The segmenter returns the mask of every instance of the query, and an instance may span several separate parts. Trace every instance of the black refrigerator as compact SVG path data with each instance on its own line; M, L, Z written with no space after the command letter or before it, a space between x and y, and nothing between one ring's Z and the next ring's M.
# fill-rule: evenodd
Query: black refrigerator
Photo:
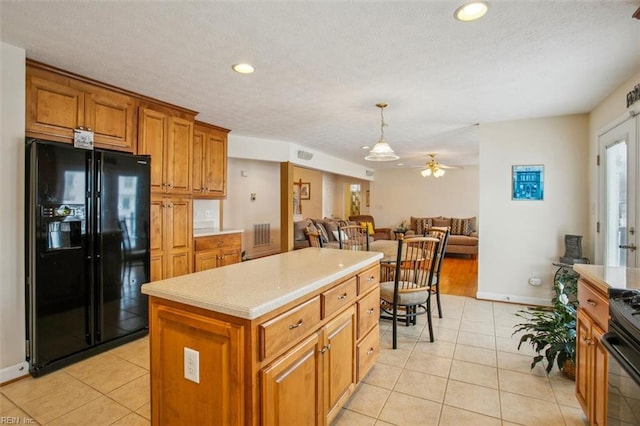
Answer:
M147 297L140 292L141 285L149 280L150 268L149 253L150 157L96 149L90 150L75 148L71 145L36 139L26 139L26 263L26 346L31 375L37 376L139 337L148 332L148 314Z

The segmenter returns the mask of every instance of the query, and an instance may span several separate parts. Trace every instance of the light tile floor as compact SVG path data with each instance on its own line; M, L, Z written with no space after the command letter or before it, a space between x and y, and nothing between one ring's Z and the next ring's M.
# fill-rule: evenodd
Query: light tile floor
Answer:
M530 371L531 351L529 347L517 350L519 336L511 336L513 325L520 321L514 314L522 306L444 295L443 300L444 319L434 318L435 343L429 343L425 317L419 317L418 326L399 327L399 348L392 350L390 322L381 321L381 352L376 364L332 425L585 425L586 421L574 395L574 383L554 371L548 378L541 366ZM146 337L36 379L28 378L0 388L0 419L19 419L22 424L63 425L148 425L150 417L149 390L149 345Z

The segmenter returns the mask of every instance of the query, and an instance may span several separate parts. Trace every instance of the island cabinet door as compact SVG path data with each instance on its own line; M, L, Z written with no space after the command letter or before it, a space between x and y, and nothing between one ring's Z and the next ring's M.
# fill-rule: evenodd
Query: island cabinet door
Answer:
M324 390L326 421L328 425L339 413L341 408L355 389L356 381L355 356L356 314L355 307L352 306L324 327L323 359L324 363Z
M591 404L589 402L589 382L591 375L589 372L589 342L591 321L588 316L579 309L577 314L576 339L576 396L584 411L588 416Z
M322 389L322 341L319 333L315 333L306 339L261 371L261 401L262 425L324 425L323 401L321 393Z
M151 417L153 426L192 425L243 425L245 421L244 404L244 358L243 345L244 327L158 303L152 298L150 313L151 377Z

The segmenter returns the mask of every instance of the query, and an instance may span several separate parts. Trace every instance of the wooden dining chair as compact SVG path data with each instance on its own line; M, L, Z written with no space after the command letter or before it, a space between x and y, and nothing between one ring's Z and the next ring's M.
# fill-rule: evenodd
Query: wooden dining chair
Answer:
M315 247L322 248L323 246L321 237L319 231L311 231L309 227L308 226L305 230L305 234L309 243L310 248L311 247Z
M366 227L359 225L346 225L342 226L338 226L338 234L339 248L342 249L350 250L369 251L369 235Z
M440 285L441 279L440 279L442 267L450 233L450 227L431 227L428 232L428 236L434 237L439 239L440 243L438 252L434 266L434 276L431 284L432 290L436 295L436 299L439 318L442 318L442 310L440 296Z
M434 273L434 264L439 248L440 240L432 237L416 237L405 240L403 237L398 240L398 248L395 263L381 264L381 281L380 286L381 308L381 318L392 319L393 349L397 349L397 325L399 320L404 320L405 326L415 325L417 315L427 314L430 341L434 342L431 312L431 285Z

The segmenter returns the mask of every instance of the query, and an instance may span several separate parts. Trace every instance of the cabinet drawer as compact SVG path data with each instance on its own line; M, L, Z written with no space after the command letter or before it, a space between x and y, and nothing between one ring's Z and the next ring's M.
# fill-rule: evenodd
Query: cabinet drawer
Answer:
M359 274L358 275L358 295L361 295L367 292L371 288L379 285L380 273L380 269L378 264L377 266Z
M259 326L260 342L260 353L261 359L277 354L289 343L309 334L320 321L320 297L317 296L312 299L268 321Z
M379 328L377 325L357 346L357 382L361 382L375 362L379 352Z
M380 303L379 290L375 290L370 293L357 302L357 319L358 323L357 334L357 338L360 339L364 336L378 323L380 314Z
M579 280L578 285L578 296L579 306L602 328L606 331L608 329L609 307L608 301L605 297L595 290L582 280Z
M200 251L216 249L220 248L224 246L241 245L240 234L236 233L237 234L230 234L211 236L201 237L195 238L195 251Z
M352 305L356 298L357 282L356 277L354 277L321 294L322 302L322 317L325 318L347 306Z

